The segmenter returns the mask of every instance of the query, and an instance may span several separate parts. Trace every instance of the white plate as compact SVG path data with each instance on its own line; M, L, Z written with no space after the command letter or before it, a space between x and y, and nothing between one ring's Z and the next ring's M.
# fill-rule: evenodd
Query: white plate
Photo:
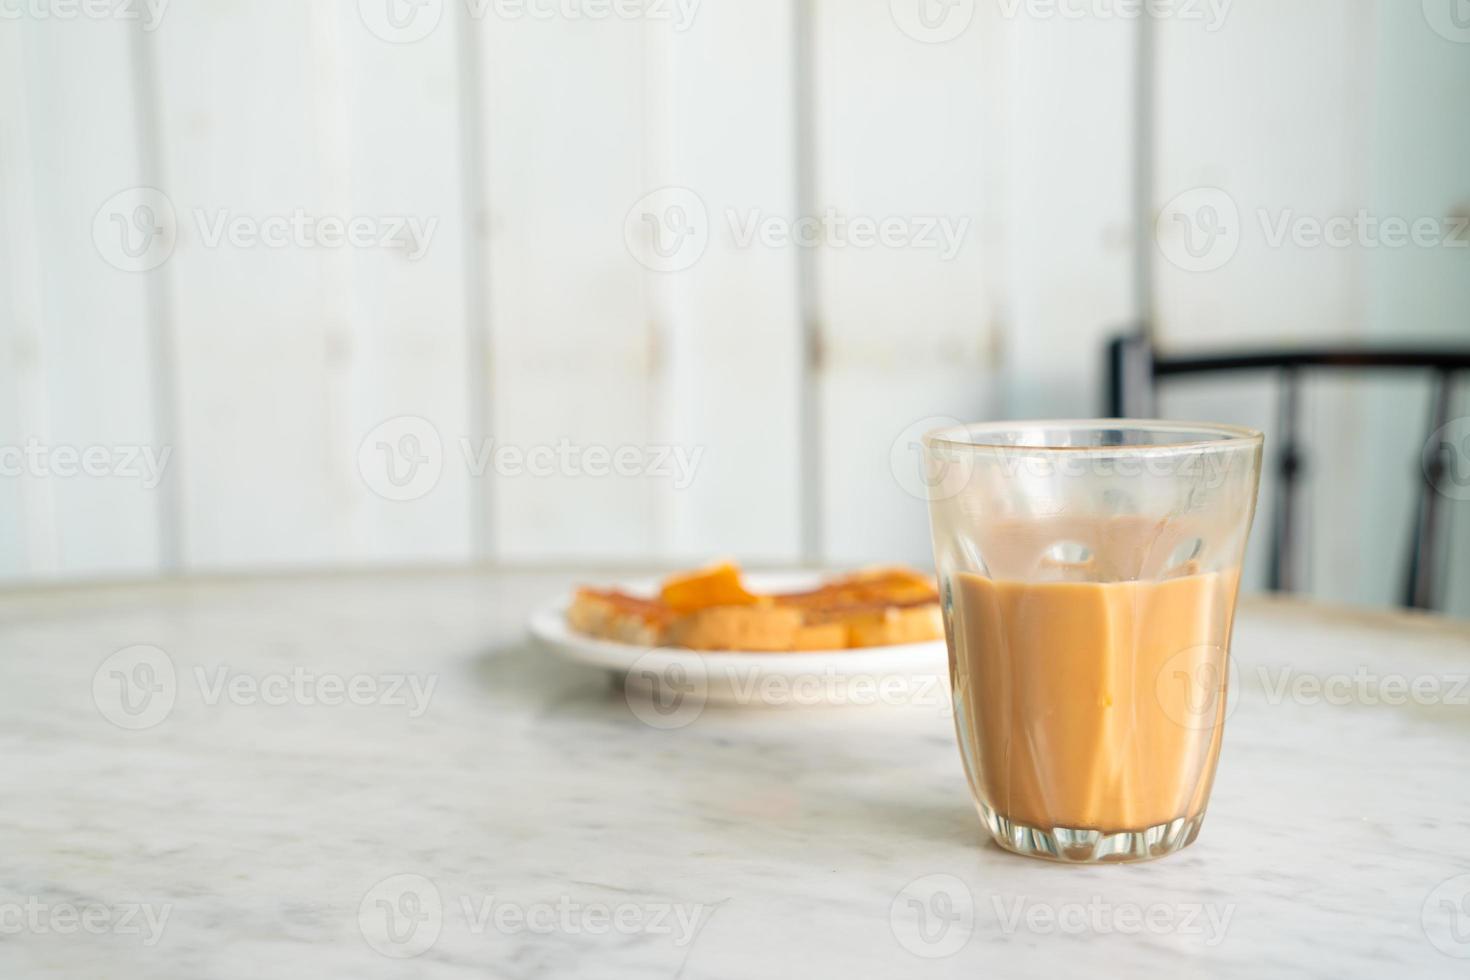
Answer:
M569 659L611 670L624 678L627 691L651 698L655 705L706 701L764 707L831 705L949 705L946 646L943 640L881 647L782 653L739 651L702 652L670 647L651 648L585 636L571 629L564 616L572 597L566 596L538 607L529 619L530 632L549 649ZM812 588L829 575L806 572L748 573L743 577L753 590L762 592L795 591ZM617 587L633 594L652 595L657 591L657 580L621 583Z

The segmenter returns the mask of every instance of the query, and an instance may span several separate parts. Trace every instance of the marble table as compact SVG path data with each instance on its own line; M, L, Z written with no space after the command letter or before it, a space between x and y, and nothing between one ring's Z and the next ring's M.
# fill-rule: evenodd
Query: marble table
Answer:
M644 723L606 674L557 660L524 639L526 609L575 580L566 574L416 572L23 591L0 596L0 787L0 976L116 978L929 977L1466 977L1470 960L1470 627L1428 617L1356 613L1285 601L1248 601L1236 631L1237 687L1210 814L1198 843L1178 855L1149 864L1080 868L1016 858L988 843L968 798L947 713L934 705L704 711L687 726L664 730Z

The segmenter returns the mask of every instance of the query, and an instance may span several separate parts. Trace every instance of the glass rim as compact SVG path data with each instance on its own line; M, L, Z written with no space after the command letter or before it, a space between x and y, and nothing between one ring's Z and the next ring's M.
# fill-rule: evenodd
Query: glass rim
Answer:
M990 452L1110 456L1119 455L1151 455L1209 450L1230 450L1262 445L1265 437L1260 430L1223 423L1138 419L1107 418L1093 419L1016 420L969 423L932 430L922 437L923 444L930 448L941 446L947 451ZM1073 446L1005 442L998 438L1001 433L1021 433L1047 430L1090 432L1105 430L1141 432L1178 436L1172 441L1140 444ZM983 438L988 432L996 437L988 442Z

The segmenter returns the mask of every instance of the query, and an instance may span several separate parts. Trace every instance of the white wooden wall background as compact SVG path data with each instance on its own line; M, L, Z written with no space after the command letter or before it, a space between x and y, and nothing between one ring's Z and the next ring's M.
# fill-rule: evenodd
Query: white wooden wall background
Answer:
M701 0L688 26L654 18L518 17L480 0L428 0L398 44L380 37L389 0L173 0L155 31L121 19L0 19L0 445L172 447L164 481L26 476L0 478L0 577L14 581L402 562L667 562L731 553L759 562L927 559L925 510L890 473L895 439L926 417L1093 415L1099 406L1101 342L1147 313L1166 345L1406 336L1466 340L1470 251L1270 248L1254 221L1255 209L1441 216L1470 208L1470 46L1435 31L1420 5L1387 0L1235 0L1220 27L1175 17L1152 24L1152 150L1144 161L1149 214L1191 187L1223 188L1244 216L1239 253L1218 271L1184 272L1136 230L1141 25L1117 16L1069 17L999 0L960 1L927 44L916 0ZM1349 601L1391 603L1400 577L1428 387L1389 380L1311 386L1306 411L1314 446L1310 575L1314 592ZM508 445L678 445L703 449L697 480L685 490L665 478L474 477L460 447L489 438ZM740 246L725 213L789 216L831 208L850 216L930 215L970 223L960 251L948 262L926 249ZM299 208L316 215L408 215L438 221L422 259L398 249L210 247L196 216L282 214ZM374 495L359 474L358 447L378 423L401 415L431 420L443 440L443 475L430 494L404 503ZM143 273L112 268L92 240L93 218L114 193L142 185L164 190L178 214L178 246L164 265ZM700 261L676 273L644 269L625 243L625 218L644 195L670 186L693 190L708 215L708 244ZM1266 385L1201 385L1165 400L1168 413L1273 425ZM1470 570L1455 565L1452 605L1470 613ZM1470 554L1470 519L1454 528L1460 554Z

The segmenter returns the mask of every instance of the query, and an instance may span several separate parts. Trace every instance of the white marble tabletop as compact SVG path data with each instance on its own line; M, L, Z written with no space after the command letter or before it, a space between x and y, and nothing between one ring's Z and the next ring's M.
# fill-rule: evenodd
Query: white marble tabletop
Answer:
M1201 838L1185 852L1151 864L1076 868L1017 858L989 844L969 800L947 713L933 706L705 710L688 726L666 731L644 724L604 673L557 660L524 639L526 610L574 580L563 574L412 573L19 592L0 597L0 787L0 976L115 978L928 977L1192 976L1465 977L1470 963L1470 628L1424 617L1363 615L1283 602L1248 602L1236 630L1237 686L1212 804Z

